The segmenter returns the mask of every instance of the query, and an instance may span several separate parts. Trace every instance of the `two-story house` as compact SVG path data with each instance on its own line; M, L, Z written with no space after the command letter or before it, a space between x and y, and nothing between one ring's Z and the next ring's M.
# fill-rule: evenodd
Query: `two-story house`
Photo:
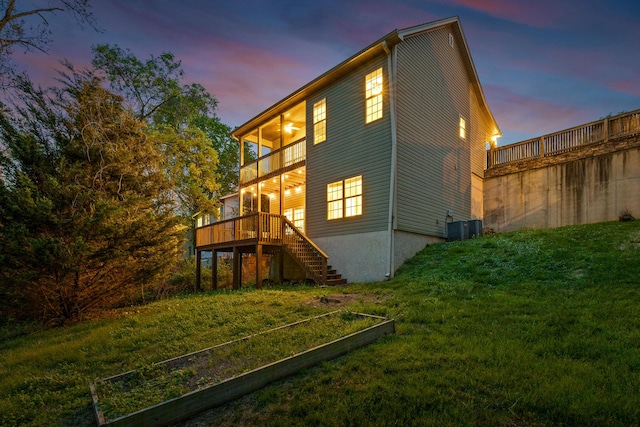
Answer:
M486 102L458 17L454 17L391 32L235 129L233 135L239 142L242 160L245 145L256 147L257 161L241 162L239 186L240 217L197 228L197 251L234 251L234 284L240 284L239 264L243 253L255 253L258 259L269 253L271 261L270 273L276 280L300 274L324 284L332 277L326 261L350 281L377 281L392 277L399 266L427 244L445 240L447 220L482 219L483 173L486 163L486 146L501 133ZM265 275L258 262L258 277Z

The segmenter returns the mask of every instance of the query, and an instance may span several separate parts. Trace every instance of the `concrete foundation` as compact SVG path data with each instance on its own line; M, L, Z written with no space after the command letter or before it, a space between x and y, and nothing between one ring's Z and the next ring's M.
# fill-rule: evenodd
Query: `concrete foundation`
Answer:
M388 254L389 233L385 231L365 233L339 236L311 238L329 257L328 263L351 283L358 282L371 282L384 280L389 269Z

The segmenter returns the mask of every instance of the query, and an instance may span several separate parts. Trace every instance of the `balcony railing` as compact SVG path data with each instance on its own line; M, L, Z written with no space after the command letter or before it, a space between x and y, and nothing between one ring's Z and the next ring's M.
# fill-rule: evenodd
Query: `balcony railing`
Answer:
M306 137L285 146L262 157L255 161L242 166L240 173L240 184L243 185L251 182L257 179L269 176L277 173L290 167L296 167L306 159Z
M196 228L196 248L229 248L234 246L258 244L281 245L307 272L310 277L318 283L325 284L327 276L327 262L328 256L309 239L303 234L284 216L265 213L256 213L223 221Z
M611 140L640 133L640 109L632 112L624 113L619 115L540 137L492 149L487 152L487 167L490 168L526 160L557 155L571 151L590 144L601 143L606 143Z

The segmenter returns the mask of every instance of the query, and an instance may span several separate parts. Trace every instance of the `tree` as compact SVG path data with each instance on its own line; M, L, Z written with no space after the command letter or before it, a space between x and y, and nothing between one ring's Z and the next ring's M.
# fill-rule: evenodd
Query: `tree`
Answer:
M102 88L102 80L89 73L69 76L63 88L50 92L39 90L23 79L19 88L23 105L12 118L5 111L0 117L1 146L8 147L0 156L0 302L4 315L70 320L93 308L107 305L153 284L167 273L176 260L181 236L172 201L166 196L173 184L162 170L162 158L156 147L158 142L145 131L145 124L126 109L120 97Z
M17 48L26 52L36 50L47 52L50 41L50 35L49 24L46 18L47 15L58 12L67 12L74 16L81 25L87 23L96 29L94 17L91 12L90 0L64 0L32 1L22 8L16 5L16 0L0 0L0 74L6 77L13 74L14 66L10 58ZM39 2L42 6L38 7Z
M123 96L139 118L147 121L150 129L163 143L163 153L168 160L168 172L177 183L176 193L184 209L185 217L201 211L212 211L217 204L216 196L227 194L237 189L238 159L237 143L230 137L230 129L222 123L216 113L218 102L201 84L181 84L184 74L180 64L170 52L142 61L130 52L117 46L99 45L94 48L93 67L105 73L113 91ZM217 158L217 165L212 164Z

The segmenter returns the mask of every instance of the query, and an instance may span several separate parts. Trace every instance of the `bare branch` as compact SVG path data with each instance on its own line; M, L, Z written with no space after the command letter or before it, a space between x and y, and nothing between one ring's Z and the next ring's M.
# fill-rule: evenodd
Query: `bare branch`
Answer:
M48 0L46 7L28 6L23 7L33 7L32 9L22 10L16 8L16 0L0 0L0 8L5 9L0 12L0 67L5 78L15 75L15 63L11 60L16 46L21 46L25 52L35 50L46 53L51 40L47 15L58 12L65 12L73 15L79 25L86 23L99 32L90 9L90 0ZM0 86L6 83L3 77L0 81ZM34 23L33 19L40 19Z

